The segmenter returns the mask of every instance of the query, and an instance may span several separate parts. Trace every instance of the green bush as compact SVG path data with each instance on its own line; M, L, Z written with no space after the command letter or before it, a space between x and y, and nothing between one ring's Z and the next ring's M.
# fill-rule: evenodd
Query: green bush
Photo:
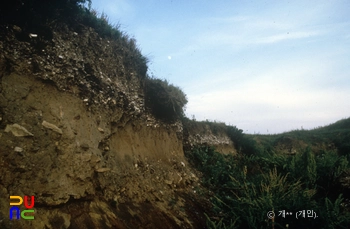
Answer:
M165 121L174 121L184 116L184 112L185 106L188 102L186 96L182 90L178 87L171 84L166 80L163 80L155 78L147 77L145 81L145 99L146 107L148 107L155 117L159 118Z
M259 152L259 150L255 141L254 141L250 138L247 135L243 134L243 130L239 129L235 126L227 126L227 134L230 139L234 142L235 146L238 150L240 152L247 155L251 155L255 154Z
M229 203L231 202L229 210L231 217L240 218L240 228L265 228L272 225L272 221L267 218L267 212L274 211L276 215L275 222L274 221L276 227L281 228L288 223L294 227L301 228L307 227L307 222L293 218L288 218L278 217L278 215L282 210L295 212L302 209L315 209L316 204L312 199L315 192L314 190L304 189L303 185L300 181L292 182L288 181L288 174L283 175L274 168L267 173L261 174L258 179L255 180L250 177L245 178L243 181L238 183L236 179L232 178L232 186L240 189L236 194L237 198L233 198Z
M338 194L337 194L340 188L339 186L338 179L341 175L349 166L348 159L344 156L340 156L334 151L327 151L320 155L316 158L317 166L317 178L316 183L318 191L318 195L322 197L322 196L329 197L333 199L337 198Z
M344 212L342 208L342 203L344 199L343 198L341 193L336 200L335 200L333 204L332 202L329 198L325 198L324 203L324 211L321 211L321 215L318 217L322 217L322 218L324 222L324 228L330 228L328 229L339 228L347 228L350 224L350 218L349 220L350 215L348 211L345 215Z
M326 152L316 158L310 148L306 148L303 152L294 156L288 156L269 152L264 154L260 152L250 156L242 154L237 156L220 154L210 147L201 147L185 153L193 166L203 173L203 184L215 194L211 199L216 215L207 218L208 228L272 228L272 222L266 215L268 211L274 211L276 215L274 222L274 228L285 228L287 223L293 228L346 228L350 223L350 212L343 207L342 189L335 189L338 176L350 167L345 156L339 156L334 152ZM295 214L302 210L312 210L317 214L317 218L302 218L296 219ZM283 210L293 212L293 216L282 217L277 215ZM221 220L213 220L219 218Z
M305 186L309 188L313 188L315 184L317 176L315 155L311 152L311 148L307 147L303 152L291 157L288 166L288 170L291 174L291 176L294 180L301 179Z

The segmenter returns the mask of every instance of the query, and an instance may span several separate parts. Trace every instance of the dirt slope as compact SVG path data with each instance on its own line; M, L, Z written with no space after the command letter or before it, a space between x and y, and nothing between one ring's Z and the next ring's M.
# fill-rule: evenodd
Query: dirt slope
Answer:
M204 196L199 196L196 192L196 187L200 186L197 175L189 166L183 152L183 135L181 122L167 124L155 119L144 107L142 76L131 66L125 65L125 56L121 55L120 48L115 42L100 38L91 28L83 28L79 31L73 31L63 25L56 25L52 30L52 39L41 38L41 33L37 38L19 39L26 35L19 26L1 26L0 58L0 228L202 228L206 227L204 212L210 212L210 205ZM35 220L9 220L10 199L11 195L22 196L35 196Z

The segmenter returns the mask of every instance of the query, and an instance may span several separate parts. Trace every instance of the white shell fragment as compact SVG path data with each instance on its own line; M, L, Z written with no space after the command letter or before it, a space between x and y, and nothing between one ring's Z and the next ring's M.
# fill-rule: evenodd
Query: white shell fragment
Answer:
M44 126L46 128L51 129L51 130L56 132L60 134L62 134L62 130L55 125L47 122L45 120L42 122L42 126Z
M29 37L32 38L37 38L39 36L36 34L29 33Z
M5 129L5 132L9 132L11 131L13 135L17 137L30 136L35 136L27 130L27 129L22 126L21 126L18 124L14 124L12 125L7 125Z
M101 173L105 172L110 171L110 168L99 168L95 170L96 172Z

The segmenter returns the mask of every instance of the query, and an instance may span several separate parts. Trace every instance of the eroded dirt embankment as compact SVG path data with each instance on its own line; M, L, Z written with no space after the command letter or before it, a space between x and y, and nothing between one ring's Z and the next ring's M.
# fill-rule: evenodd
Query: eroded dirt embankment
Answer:
M210 209L209 203L195 192L196 187L200 185L194 171L188 165L183 153L182 136L182 124L178 122L167 124L155 119L144 107L142 79L132 67L124 65L123 56L118 54L119 46L111 41L99 38L93 30L84 27L79 33L62 26L53 29L53 40L19 40L15 33L21 33L21 27L2 27L0 46L3 51L0 58L0 228L195 228L204 227L205 219L204 212ZM9 220L9 195L35 195L35 220Z
M190 150L198 146L210 146L215 147L215 150L223 154L232 154L234 155L238 153L236 149L235 144L230 138L227 133L227 126L223 123L217 122L213 122L205 121L199 122L192 120L185 120L183 124L183 130L184 140L183 142L185 150Z

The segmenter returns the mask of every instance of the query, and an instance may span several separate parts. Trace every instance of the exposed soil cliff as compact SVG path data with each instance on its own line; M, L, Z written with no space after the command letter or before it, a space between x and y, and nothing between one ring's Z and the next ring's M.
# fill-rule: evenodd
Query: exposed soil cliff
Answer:
M183 152L183 135L181 122L165 123L156 119L145 109L144 102L142 72L137 67L126 64L125 58L132 58L125 55L116 42L100 38L91 28L81 27L79 31L74 31L63 25L56 25L52 29L52 39L47 39L40 34L31 38L18 26L1 27L0 55L0 228L199 228L205 225L204 209L209 209L210 205L204 198L196 195L196 187L200 185L196 173L189 168ZM10 201L9 196L35 196L35 220L9 220Z
M217 151L223 154L238 154L234 143L230 138L227 133L227 127L224 123L208 122L199 122L191 120L187 120L183 122L184 126L184 147L186 151L194 147L199 146L210 146L215 147L216 151Z
M300 132L271 136L246 136L236 127L214 122L197 122L183 117L187 97L180 89L166 81L147 76L147 60L138 49L136 41L109 24L107 16L98 17L96 12L82 6L86 0L28 1L16 1L0 2L0 199L0 228L35 229L136 228L207 228L207 223L213 227L240 223L239 227L245 228L253 224L244 224L253 219L259 226L269 222L265 218L260 222L255 220L266 216L259 211L266 204L271 208L272 198L268 195L266 203L253 200L267 197L264 193L255 192L255 187L266 187L267 193L274 188L284 197L286 188L295 187L295 195L304 198L298 178L321 177L324 173L326 179L318 182L325 185L321 193L335 190L347 199L333 208L349 208L349 169L342 171L348 162L334 154L320 164L326 169L317 169L313 159L296 167L295 159L309 147L322 160L326 150L334 150L345 156L350 148L348 141L348 131L341 132L333 130L326 135L313 133L307 136ZM34 213L24 213L27 202L19 203L22 215L16 210L10 211L16 201L9 196L33 196L29 203L34 205ZM289 176L291 167L298 184L286 185L283 176L277 174L278 167ZM192 151L197 145L214 146L219 153L208 147L202 147ZM334 215L322 197L327 207L326 216ZM336 133L338 138L324 138L330 133ZM331 167L343 172L336 177ZM238 154L237 158L222 154ZM284 181L275 185L280 176ZM186 160L185 152L193 166ZM328 222L338 222L329 217ZM304 193L316 193L312 189ZM303 204L305 199L297 199ZM346 130L350 127L347 120ZM33 220L24 219L34 216ZM291 157L294 164L289 164Z

